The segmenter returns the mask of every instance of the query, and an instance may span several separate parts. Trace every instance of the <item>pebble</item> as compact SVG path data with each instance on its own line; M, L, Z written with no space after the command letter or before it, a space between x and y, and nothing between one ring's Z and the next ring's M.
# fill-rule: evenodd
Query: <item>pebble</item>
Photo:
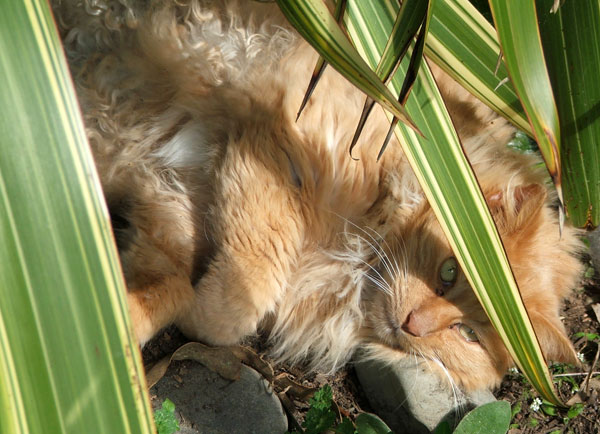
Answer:
M360 361L355 364L356 372L364 392L375 413L385 421L394 433L428 434L443 420L447 420L452 426L457 425L461 418L470 410L476 407L495 400L493 394L487 390L479 391L465 395L459 391L453 392L447 381L443 381L436 375L426 370L422 364L415 365L414 359L407 358L392 367L376 361Z
M179 434L244 434L285 433L287 429L287 418L277 396L263 377L253 369L243 364L240 379L233 381L224 379L214 372L199 363L192 361L173 361L165 375L150 389L151 401L153 410L159 409L166 398L170 399L175 405L175 412L180 424Z

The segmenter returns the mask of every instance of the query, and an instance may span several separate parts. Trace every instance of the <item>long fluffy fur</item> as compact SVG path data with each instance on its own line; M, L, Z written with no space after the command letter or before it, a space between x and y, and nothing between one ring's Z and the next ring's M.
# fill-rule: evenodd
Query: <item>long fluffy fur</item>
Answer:
M354 152L359 162L348 157L347 150L365 97L329 67L298 122L294 118L317 55L288 26L276 7L255 2L217 1L150 2L91 0L81 5L75 0L55 0L54 8L72 67L89 137L113 219L129 293L130 308L138 337L143 344L160 328L173 321L189 336L220 345L233 344L262 327L269 330L276 357L293 361L310 360L314 369L334 370L348 361L357 348L366 348L372 356L391 361L413 352L442 362L457 382L468 388L496 385L511 360L506 352L485 351L470 363L460 342L450 351L439 341L435 350L412 339L410 349L378 332L386 321L383 307L403 303L408 311L433 295L432 288L417 288L392 274L437 273L436 265L426 271L417 260L422 250L441 246L451 254L398 143L393 141L379 163L375 158L389 126L382 110L375 109ZM543 174L529 169L536 158L512 154L504 145L514 133L513 128L433 66L453 120L488 199L500 198L497 216L511 221L522 217L515 208L522 186L543 184ZM506 246L519 245L510 258L517 266L528 257L536 257L522 279L524 299L532 309L557 318L560 297L576 280L580 267L571 254L579 249L573 230L567 228L559 241L555 217L547 204L541 212L532 212L541 229L506 231ZM551 348L557 336L566 339L559 323L556 333L548 336L549 354L570 358L568 341ZM411 236L424 231L435 243L410 249ZM543 276L546 295L539 299L540 287L535 276ZM497 343L495 332L487 330L484 339ZM472 306L476 318L482 315L481 307Z

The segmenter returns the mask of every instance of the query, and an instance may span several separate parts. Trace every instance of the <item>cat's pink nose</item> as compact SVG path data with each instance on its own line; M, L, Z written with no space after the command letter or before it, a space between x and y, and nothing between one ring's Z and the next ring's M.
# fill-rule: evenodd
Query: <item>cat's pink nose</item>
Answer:
M406 332L412 335L417 337L421 337L427 334L427 330L423 326L422 321L419 321L419 315L415 314L414 310L410 312L401 328Z

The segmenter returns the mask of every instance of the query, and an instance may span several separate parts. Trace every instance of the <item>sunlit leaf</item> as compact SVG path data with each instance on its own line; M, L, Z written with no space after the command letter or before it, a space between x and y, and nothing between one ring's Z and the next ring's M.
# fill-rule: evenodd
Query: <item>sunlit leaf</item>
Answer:
M401 6L385 47L375 71L384 83L388 84L408 49L411 42L418 33L420 50L414 50L412 57L415 61L412 70L418 69L418 62L422 57L422 51L427 30L429 1L419 0L406 0ZM349 151L351 155L375 102L367 96L355 133L351 142ZM405 81L405 86L408 90L414 81L416 74L408 75ZM389 139L389 134L382 147L381 155ZM401 96L397 99L403 104L405 98ZM394 127L398 120L395 117L392 123ZM406 91L405 96L409 93Z
M536 1L540 25L540 29L548 71L554 91L561 127L561 146L562 184L566 211L573 224L580 227L587 226L596 227L600 222L600 85L598 79L600 75L600 2L596 1L575 2L571 1L565 2L560 6L555 15L549 12L553 5L551 0Z
M557 111L543 53L537 22L535 2L507 2L503 0L489 0L496 27L498 29L504 60L509 72L510 77L530 121L535 138L557 191L559 199L562 204L562 175L560 161L561 137Z
M87 143L60 41L46 0L12 0L3 2L0 15L0 75L4 82L0 89L0 247L0 433L150 433L154 429L137 344L129 332L122 276L110 230L109 220Z

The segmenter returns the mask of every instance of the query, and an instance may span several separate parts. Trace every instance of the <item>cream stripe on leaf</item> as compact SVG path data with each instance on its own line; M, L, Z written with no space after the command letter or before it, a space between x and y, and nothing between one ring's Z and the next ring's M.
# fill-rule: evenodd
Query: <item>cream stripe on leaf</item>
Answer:
M508 76L503 64L496 70L500 49L495 29L467 0L436 1L430 26L429 36L425 49L425 54L463 85L468 90L520 129L531 134L530 127L517 95L511 83L504 81Z
M4 3L0 17L0 75L4 80L0 90L1 109L0 125L0 302L0 432L20 433L73 432L116 433L150 433L153 426L137 344L130 334L122 276L110 230L110 224L84 131L60 41L47 2L43 0L16 0Z

